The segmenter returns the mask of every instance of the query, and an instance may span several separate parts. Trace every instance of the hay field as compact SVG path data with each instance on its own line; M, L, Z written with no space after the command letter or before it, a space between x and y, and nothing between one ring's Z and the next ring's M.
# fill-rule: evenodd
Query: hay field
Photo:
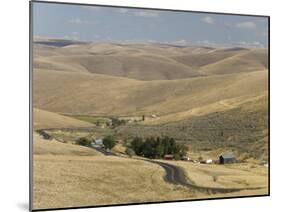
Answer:
M87 156L65 155L42 155L34 154L34 208L47 208L98 205L160 201L169 200L179 200L197 197L198 193L187 188L166 183L163 179L164 170L158 166L147 162L131 159L109 156Z
M185 199L196 197L198 192L182 187L166 183L163 178L165 172L160 166L147 162L134 159L130 159L125 157L105 156L91 148L59 142L55 140L50 141L42 138L36 133L34 133L34 152L33 156L34 162L33 170L34 182L34 202L33 207L36 209L98 205L144 202Z

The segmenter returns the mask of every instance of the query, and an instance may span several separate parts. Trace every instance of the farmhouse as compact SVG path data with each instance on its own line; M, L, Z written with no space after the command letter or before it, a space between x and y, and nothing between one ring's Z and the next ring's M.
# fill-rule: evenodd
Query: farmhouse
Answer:
M219 163L222 164L235 163L236 161L235 157L233 156L235 155L229 154L223 154L219 156Z
M103 143L103 139L94 139L96 140L92 142L91 145L93 147L98 147L96 148L100 147L104 147Z
M213 160L212 159L208 159L204 162L206 162L206 164L212 164L213 162Z
M165 154L167 155L164 155L164 159L166 160L170 160L174 159L174 155L169 154Z
M95 139L95 144L98 145L103 145L103 139Z

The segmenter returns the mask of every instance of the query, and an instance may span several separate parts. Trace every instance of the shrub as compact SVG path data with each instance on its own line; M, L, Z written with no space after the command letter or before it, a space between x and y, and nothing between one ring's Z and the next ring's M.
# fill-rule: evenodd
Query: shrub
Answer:
M115 137L109 136L105 137L103 140L103 144L106 150L107 149L112 149L117 143L117 141L113 138Z
M178 153L174 155L174 159L176 160L180 160L181 158L181 157Z
M76 142L76 144L84 146L90 146L91 144L91 140L88 139L84 137L79 138Z
M213 176L211 177L213 177L213 181L216 182L218 181L219 176L215 175Z
M131 143L131 147L137 155L141 155L143 150L143 139L139 137L135 137Z

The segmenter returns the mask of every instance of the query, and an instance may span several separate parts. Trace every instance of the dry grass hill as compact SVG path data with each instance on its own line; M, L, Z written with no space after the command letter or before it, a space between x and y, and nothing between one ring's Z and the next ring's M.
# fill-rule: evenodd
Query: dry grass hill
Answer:
M268 61L267 49L196 47L188 47L163 44L80 43L64 42L64 45L58 45L56 40L55 46L48 43L36 43L34 47L34 106L39 109L59 114L109 116L136 116L157 114L157 118L147 120L139 125L122 127L116 131L121 134L134 135L141 130L144 135L149 135L153 133L159 135L170 135L193 146L203 146L207 148L220 147L243 151L254 152L253 156L257 158L267 158L268 124ZM85 126L85 122L77 124L80 125Z
M34 129L40 129L59 128L74 128L85 127L89 127L93 126L92 124L75 119L65 116L61 115L51 112L45 111L40 109L34 108L33 111L33 121Z
M34 95L35 107L47 110L61 113L80 114L108 114L115 115L152 114L163 115L185 111L217 103L218 109L222 107L219 102L228 99L236 98L240 97L245 99L263 94L267 89L267 71L263 70L249 73L218 75L207 77L190 78L178 80L164 80L144 81L101 75L85 73L78 73L36 69L34 73Z
M36 38L34 46L33 93L33 120L34 130L44 129L54 129L51 140L46 140L34 131L33 136L33 146L34 194L33 207L37 209L146 202L232 196L267 194L268 168L260 165L268 161L268 72L267 49L227 48L180 46L153 43L141 44L107 43L87 43L65 40ZM114 150L124 152L123 140L137 136L169 136L189 146L189 153L194 160L200 157L216 159L219 154L226 151L234 152L238 160L255 161L251 163L241 163L223 166L214 164L210 165L175 161L168 162L183 168L187 178L202 186L225 188L257 187L261 189L243 190L237 192L210 194L188 187L167 183L164 179L165 170L157 164L124 156L106 156L92 148L72 144L78 137L99 138L113 134L120 141ZM96 120L112 117L141 117L142 115L146 117L145 121L114 127L93 126Z
M200 193L188 188L166 183L163 178L165 172L160 166L144 161L126 158L111 156L105 156L91 148L75 145L63 143L56 141L45 140L36 133L34 133L34 152L33 156L34 160L33 168L34 172L34 194L33 207L37 209L73 207L96 205L121 204L130 203L159 201L178 200L198 197Z

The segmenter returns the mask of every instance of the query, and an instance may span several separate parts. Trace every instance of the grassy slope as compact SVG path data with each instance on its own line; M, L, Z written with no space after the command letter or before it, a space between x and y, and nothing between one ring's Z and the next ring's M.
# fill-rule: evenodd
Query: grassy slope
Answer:
M188 178L192 180L195 184L208 187L221 188L259 188L254 190L242 191L236 192L232 194L231 193L226 196L252 195L264 194L268 193L268 168L260 165L241 164L219 165L212 164L210 165L201 164L197 164L179 161L165 161L167 162L182 167L185 171ZM215 196L220 196L224 197L226 194L219 194ZM215 177L216 181L213 181Z
M263 54L259 54L259 62L255 62L257 55L246 55L239 66L233 56L242 52L229 53L207 56L215 49L201 48L178 48L172 46L144 45L112 45L106 44L94 45L73 45L61 48L53 47L36 47L35 57L36 69L34 73L34 102L36 107L41 108L34 111L35 128L72 127L92 126L91 124L42 110L73 114L113 114L117 115L136 114L159 114L161 119L146 122L138 128L125 127L117 129L118 134L127 133L135 136L137 131L147 135L153 134L177 136L196 149L216 147L216 151L231 150L254 153L253 157L259 157L263 159L267 157L267 72ZM211 195L197 193L186 188L168 184L162 178L164 171L156 165L132 159L100 156L94 149L51 141L43 141L38 134L34 134L35 139L34 148L34 208L65 207L155 201L202 198L207 198ZM266 185L266 169L249 169L244 167L200 166L179 162L187 171L192 170L190 177L199 184L217 186ZM150 82L118 77L93 74L100 70L88 61L93 59L92 55L111 55L112 63L108 65L107 74L141 79L140 70L148 64L156 69L158 63L161 68L157 73L147 75ZM226 73L224 69L227 64L232 68L226 72L233 74L178 80L154 80L158 79L170 79L169 68L175 68L179 70L175 76L179 78L193 76L185 73L193 73L193 68L201 68L202 73L213 75ZM258 194L265 194L266 190L260 191L245 191L237 193L223 194L223 196L232 196ZM242 68L238 72L245 71L244 66L253 65L254 69L245 70L256 72L238 74L232 67ZM94 61L103 67L107 60L100 56ZM206 56L214 64L210 65L200 62ZM129 58L129 66L124 68L122 64L126 62L127 54L133 55ZM211 177L219 173L218 183L214 183ZM141 61L134 70L130 65L135 64L135 60ZM117 67L116 71L111 67ZM223 135L220 134L223 127Z
M264 69L267 65L267 50L262 50L234 48L230 49L220 49L197 47L177 47L169 45L159 44L142 45L138 44L121 44L100 43L96 44L78 44L62 47L55 47L40 45L35 45L35 68L44 69L51 69L59 71L86 72L131 78L141 80L164 80L188 78L211 74L219 74L243 72Z
M112 77L104 75L88 74L39 70L35 70L34 77L34 99L35 107L39 107L51 111L63 113L80 114L98 114L127 115L156 114L161 115L184 111L203 106L230 98L250 95L255 96L267 90L267 71L263 71L248 73L207 77L203 77L190 79L162 81L140 81L123 78Z
M117 132L121 135L131 137L143 135L144 137L155 136L170 136L191 146L195 150L213 150L214 145L218 150L220 147L220 152L216 152L216 155L220 154L226 151L234 151L242 159L252 157L261 160L268 160L268 151L267 147L268 141L268 121L267 106L268 102L266 93L258 97L248 98L246 102L243 102L237 106L228 105L229 108L216 112L213 107L208 113L198 115L190 115L187 117L180 117L179 120L171 118L170 115L168 121L164 119L164 123L161 123L161 117L153 124L143 125L118 127Z
M236 51L232 51L230 50L226 51L223 49L221 50L213 50L199 54L188 54L177 56L173 56L172 58L184 64L197 69L203 66L217 62L235 55L243 53L248 51L247 49L243 50Z
M198 195L186 188L180 187L173 185L167 184L163 179L164 170L158 166L147 162L130 159L107 156L84 157L78 156L65 156L35 155L34 160L35 187L34 190L34 208L70 207L110 204L131 203L171 200L193 198Z
M267 158L267 101L268 73L266 69L267 65L266 49L242 49L182 48L165 45L127 45L102 43L102 44L73 45L61 48L49 47L44 51L44 47L37 46L37 57L41 60L47 60L55 65L60 64L63 69L59 70L55 67L35 69L34 74L34 101L36 107L60 113L94 115L123 115L136 116L157 114L159 118L147 120L142 124L150 126L128 127L118 129L118 133L126 133L134 135L141 130L144 135L149 135L153 134L174 136L196 147L208 148L217 145L221 147L238 148L242 151L255 150L253 157ZM155 74L151 79L163 77L157 74L166 69L145 62L150 61L154 64L180 64L197 69L211 76L190 78L178 80L161 80L145 81L113 76L91 73L92 67L99 65L107 70L96 70L110 74L131 77L130 71L137 67L141 67L137 60L145 65L149 64ZM108 58L116 63L113 68L111 63L108 67L104 66ZM127 64L129 72L125 71ZM116 66L117 62L121 66Z
M210 74L226 74L237 73L237 69L240 72L248 72L265 69L268 67L267 49L254 49L249 51L226 58L227 59L220 60L214 63L208 64L199 68L201 73Z
M102 155L102 154L93 149L86 147L71 144L59 142L55 140L46 140L40 137L39 133L34 133L33 136L34 143L33 148L33 154L38 155L43 155L56 156L60 155L69 156L95 156Z
M89 127L93 126L93 125L87 122L82 121L68 117L51 112L45 111L40 109L34 108L33 111L34 120L33 125L34 123L34 129L62 128L81 127Z

